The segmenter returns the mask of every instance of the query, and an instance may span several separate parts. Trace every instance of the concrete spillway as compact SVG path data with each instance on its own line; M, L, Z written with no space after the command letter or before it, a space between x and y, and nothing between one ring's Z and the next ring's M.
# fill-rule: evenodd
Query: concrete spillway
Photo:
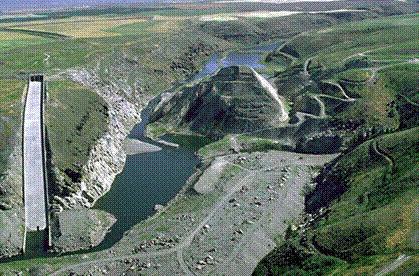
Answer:
M253 72L260 84L270 95L274 100L278 102L281 112L280 117L280 121L283 122L287 121L289 118L288 113L285 108L285 104L283 102L279 97L278 92L277 94L277 89L273 87L273 86L268 80L258 73L252 68L251 68Z
M44 147L43 105L43 81L41 76L31 77L28 88L25 106L23 126L23 170L24 192L25 216L25 223L28 231L41 230L45 229L47 225L46 194L45 160Z

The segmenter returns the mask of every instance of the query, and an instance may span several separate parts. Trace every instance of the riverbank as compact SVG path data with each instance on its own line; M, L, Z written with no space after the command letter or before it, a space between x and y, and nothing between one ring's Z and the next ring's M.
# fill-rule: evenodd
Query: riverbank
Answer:
M91 71L83 69L80 70L70 70L66 74L71 80L95 91L107 104L109 120L108 127L103 137L98 140L90 152L88 160L82 169L82 176L81 181L72 185L73 192L66 196L55 195L52 200L52 206L55 211L52 215L53 233L53 238L52 242L54 251L65 252L91 248L101 243L116 219L113 215L99 210L89 209L81 210L85 208L92 208L97 200L109 191L116 176L123 170L127 154L124 141L133 127L139 120L143 100L133 104L122 95L125 91L113 84L106 85ZM144 150L144 146L134 149L132 144L129 153L133 151ZM75 220L81 225L78 229L74 224Z
M134 155L143 153L147 153L156 152L162 150L162 148L157 146L134 139L129 139L129 138L124 140L124 145L123 143L124 150L127 155Z

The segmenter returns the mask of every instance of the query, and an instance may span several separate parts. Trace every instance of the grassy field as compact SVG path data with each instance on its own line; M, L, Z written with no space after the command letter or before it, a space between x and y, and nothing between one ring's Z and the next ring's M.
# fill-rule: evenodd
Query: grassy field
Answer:
M349 82L364 82L370 79L372 75L370 71L365 69L350 69L345 71L344 71L336 75L337 79L337 80Z
M8 158L11 152L13 146L16 142L13 138L15 132L19 128L20 122L21 96L23 92L26 83L24 81L14 80L0 80L0 176L5 172L7 165Z
M78 19L74 18L71 20L64 20L52 23L43 23L39 22L36 24L27 26L23 25L12 29L21 29L23 28L27 30L45 32L55 33L75 38L85 38L104 37L108 37L118 35L117 33L113 33L107 30L120 26L129 24L145 22L146 20L143 18L107 18L95 17L90 19L88 18L82 18Z
M276 141L274 140L262 138L246 135L237 135L235 138L236 142L240 145L240 152L260 152L272 150L284 150L284 147ZM224 138L200 148L198 152L199 156L205 159L228 154L232 151L232 135L226 135Z
M0 48L4 50L8 49L12 49L27 45L29 45L38 44L44 41L37 36L32 35L23 33L0 30Z
M91 150L95 143L104 133L107 128L108 120L107 107L104 101L95 93L75 83L68 81L55 81L48 84L48 94L49 98L46 110L47 118L46 116L47 129L50 146L53 154L53 164L63 173L64 179L64 183L56 183L62 185L56 188L65 190L59 190L59 194L66 194L70 191L64 189L71 189L71 183L80 181L82 167L88 159Z

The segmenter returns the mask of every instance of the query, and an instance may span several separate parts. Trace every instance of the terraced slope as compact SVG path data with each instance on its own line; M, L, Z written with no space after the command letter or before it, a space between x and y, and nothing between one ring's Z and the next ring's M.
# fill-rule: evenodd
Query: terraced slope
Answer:
M344 135L354 135L346 144L348 148L338 160L327 167L317 180L318 186L306 199L306 217L298 227L290 226L283 241L259 265L253 274L258 275L320 275L343 274L348 275L361 274L370 275L382 271L414 274L418 248L414 237L415 227L414 211L417 205L417 161L419 151L418 120L418 90L417 35L417 15L396 16L341 25L316 32L309 32L296 37L270 55L292 57L291 65L284 71L277 71L276 85L285 97L294 104L292 114L310 113L325 119L332 132L344 130ZM315 99L319 108L315 107Z
M417 45L419 41L414 33L417 33L417 15L403 15L343 24L321 30L303 33L292 38L267 56L266 63L270 70L276 72L274 81L279 93L285 97L293 108L290 112L291 121L301 120L302 116L324 120L328 128L344 137L345 144L349 145L351 134L377 132L382 133L389 130L402 129L417 125L417 96L418 78ZM278 60L288 64L285 70Z

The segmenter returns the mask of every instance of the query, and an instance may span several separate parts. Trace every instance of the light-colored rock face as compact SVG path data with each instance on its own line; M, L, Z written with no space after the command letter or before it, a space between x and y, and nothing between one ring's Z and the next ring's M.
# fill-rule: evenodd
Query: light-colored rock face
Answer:
M58 214L56 219L58 220L59 229L53 226L52 229L52 238L53 250L57 252L65 252L83 249L88 249L99 244L102 240L112 225L116 222L116 218L112 215L100 210L94 209L79 208L75 210L66 210ZM82 222L84 223L74 223L74 221Z
M224 158L220 157L218 157L213 161L211 165L203 174L199 179L194 186L195 191L201 194L205 194L209 193L213 191L215 187L215 185L220 178L224 169L228 163Z
M132 103L126 99L126 95L131 95L132 92L129 86L122 86L118 84L103 85L101 81L94 73L87 70L71 70L67 73L70 79L92 89L102 97L108 105L109 121L108 129L103 137L99 139L91 151L89 159L87 163L83 168L83 174L82 181L74 187L77 191L66 197L62 198L55 196L54 200L65 208L73 208L77 206L92 207L97 199L104 195L110 189L116 175L122 171L125 163L126 155L123 145L123 142L132 128L140 119L141 105ZM135 102L140 102L137 98Z
M132 139L128 138L124 140L124 150L127 155L134 155L144 153L148 153L160 151L162 148L159 147L136 139Z
M288 113L286 110L284 102L280 98L278 94L277 90L268 80L258 73L252 68L251 69L252 71L262 87L265 89L278 104L280 108L280 112L279 117L280 115L279 121L283 122L287 121L289 118Z

